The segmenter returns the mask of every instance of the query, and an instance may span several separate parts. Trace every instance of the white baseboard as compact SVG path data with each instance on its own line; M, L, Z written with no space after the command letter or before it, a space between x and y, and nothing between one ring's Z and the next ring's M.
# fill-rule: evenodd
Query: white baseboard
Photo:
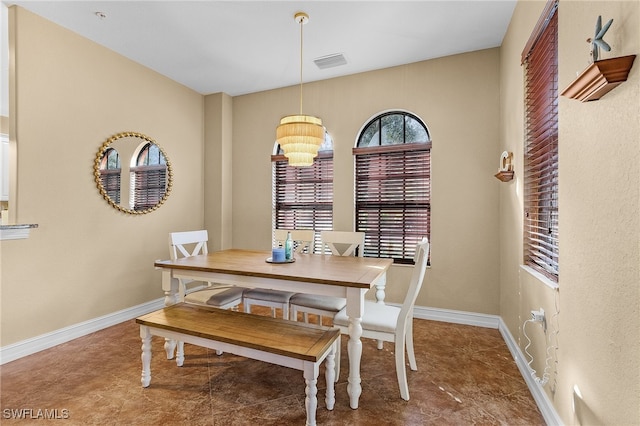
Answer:
M459 324L469 325L481 327L499 329L500 316L485 314L453 310L434 308L415 306L414 309L414 318L424 319Z
M513 337L503 320L500 317L499 326L499 330L515 361L547 425L559 426L564 425L547 394L541 385L534 380L530 373L529 366L519 346Z
M67 327L22 341L12 344L0 347L0 365L72 340L137 317L161 308L164 306L164 297L156 300L132 307L100 317Z

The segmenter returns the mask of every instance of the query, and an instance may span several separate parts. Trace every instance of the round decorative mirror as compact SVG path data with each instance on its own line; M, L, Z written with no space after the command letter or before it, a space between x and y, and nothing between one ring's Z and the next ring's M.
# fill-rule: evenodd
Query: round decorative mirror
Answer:
M173 182L173 174L171 164L164 150L151 138L143 134L134 132L124 132L114 135L106 140L98 151L94 163L94 178L101 195L110 204L115 208L125 213L134 214L145 214L155 210L166 201L171 191Z

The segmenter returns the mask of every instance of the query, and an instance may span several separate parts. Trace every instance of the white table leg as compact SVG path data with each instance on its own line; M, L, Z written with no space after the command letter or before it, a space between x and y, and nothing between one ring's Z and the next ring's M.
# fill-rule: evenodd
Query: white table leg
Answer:
M179 367L183 366L184 360L184 342L182 341L178 341L177 344L176 357L176 363L178 367ZM174 340L173 343L176 343Z
M336 369L335 356L336 358L337 348L340 344L340 336L338 336L325 360L325 371L326 389L325 402L327 410L333 410L335 403L335 391Z
M319 364L308 362L304 362L304 376L306 385L305 392L306 396L305 400L306 414L306 426L316 426L317 394L317 380L319 373Z
M376 303L384 304L385 295L386 281L386 274L384 274L375 282L376 291L375 295L376 299ZM377 349L382 350L383 348L383 341L378 339L377 344Z
M179 294L178 289L179 285L178 280L171 277L171 270L162 270L162 288L166 297L164 302L165 306L170 306L178 302ZM176 348L176 342L171 339L165 339L164 349L165 349L167 355L167 359L172 359L174 356L174 352Z
M143 387L147 387L150 385L151 375L150 367L151 359L151 335L150 331L147 326L140 325L140 334L142 341L142 353L141 357L142 361L142 370L141 383Z
M360 339L362 332L361 320L364 307L364 297L365 291L361 289L347 288L347 314L349 318L349 325L348 329L349 333L348 349L349 365L349 375L347 389L348 394L350 397L350 406L353 410L358 408L358 402L362 391L360 375L360 364L362 352L362 343Z
M375 283L376 290L375 295L377 304L378 303L384 304L385 297L386 279L386 274L383 274Z
M164 348L166 352L167 358L168 359L173 359L174 355L174 352L176 348L176 341L166 338L165 341Z

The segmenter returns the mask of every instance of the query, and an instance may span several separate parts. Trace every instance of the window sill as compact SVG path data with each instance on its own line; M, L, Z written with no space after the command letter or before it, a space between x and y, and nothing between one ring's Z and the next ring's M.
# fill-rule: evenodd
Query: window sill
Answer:
M538 280L545 285L553 290L559 290L559 284L551 280L531 267L524 265L520 265L520 269L526 272Z
M30 232L31 228L36 228L39 226L36 224L21 224L17 225L0 225L0 240L28 239Z

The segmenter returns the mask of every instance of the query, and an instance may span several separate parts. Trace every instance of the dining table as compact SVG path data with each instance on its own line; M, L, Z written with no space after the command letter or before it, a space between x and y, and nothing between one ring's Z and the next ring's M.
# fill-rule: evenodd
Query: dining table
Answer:
M253 288L262 288L293 292L346 298L346 312L349 318L349 333L348 348L349 372L347 389L351 409L357 409L360 396L362 392L360 369L362 350L361 336L362 332L361 320L363 315L365 295L371 288L376 287L375 297L379 303L384 303L384 290L386 283L386 273L393 262L390 258L380 258L341 256L326 254L296 254L291 261L275 263L271 261L271 251L236 249L226 249L205 254L186 257L173 260L156 260L154 266L162 272L162 286L165 296L165 305L169 306L181 301L177 279L211 282ZM169 358L175 347L175 342L168 341L165 346Z

